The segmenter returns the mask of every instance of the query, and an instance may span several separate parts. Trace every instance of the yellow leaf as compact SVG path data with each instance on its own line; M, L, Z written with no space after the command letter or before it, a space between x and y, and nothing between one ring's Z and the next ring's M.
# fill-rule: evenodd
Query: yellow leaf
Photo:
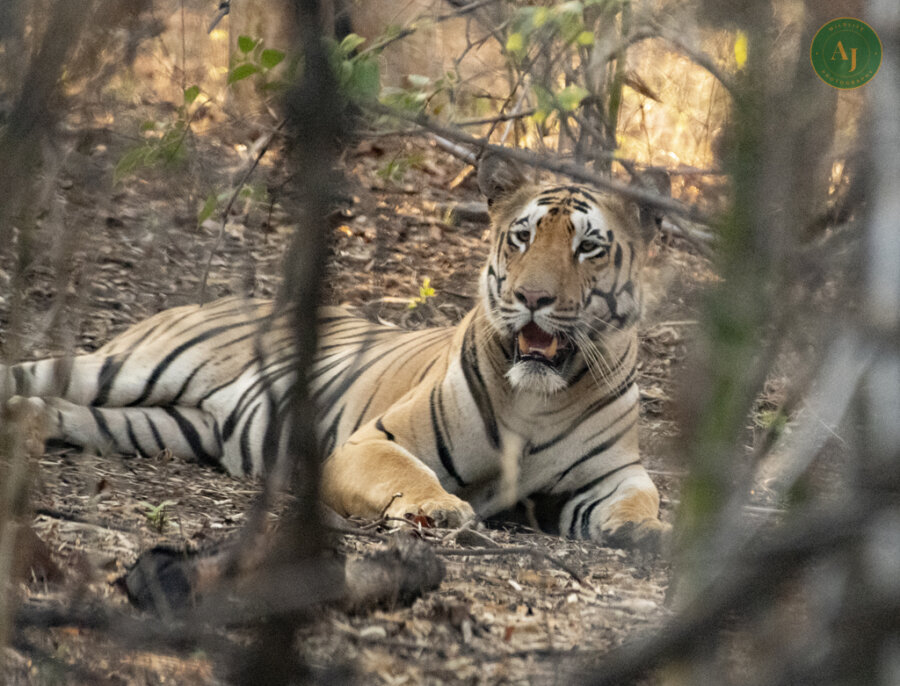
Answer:
M594 36L593 32L585 30L579 33L576 38L576 42L580 45L588 47L593 45L594 41Z
M742 69L746 63L748 51L748 39L746 34L742 31L738 31L737 34L734 46L734 53L736 62L739 69Z
M520 33L513 33L509 35L506 44L506 51L512 54L520 54L524 49L524 36Z

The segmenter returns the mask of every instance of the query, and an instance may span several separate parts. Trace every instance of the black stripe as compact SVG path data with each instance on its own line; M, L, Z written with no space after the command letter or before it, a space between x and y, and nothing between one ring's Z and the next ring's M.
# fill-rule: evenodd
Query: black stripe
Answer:
M254 322L243 321L238 323L225 325L207 330L179 345L166 355L161 362L157 364L148 378L142 394L125 406L138 406L145 402L149 397L162 374L170 367L175 360L188 350L222 333L235 328L248 325Z
M595 478L571 492L572 498L574 498L587 492L606 479L624 469L640 464L639 460L634 460L611 470L602 475Z
M337 315L321 316L317 317L317 325L326 324L332 322L339 321L347 319L363 319L348 312L349 313L342 313Z
M336 446L336 440L339 424L346 406L340 408L340 410L330 424L327 430L323 432L319 442L320 444L320 454L322 458L326 458L331 455Z
M196 406L199 407L212 396L223 389L233 384L237 379L241 377L246 370L255 365L258 360L254 357L231 375L226 381L211 388L197 401Z
M375 427L381 432L384 433L388 441L395 442L395 435L391 432L386 429L383 424L382 417L379 417L376 421Z
M350 436L357 431L361 425L372 402L376 394L372 393L369 397L365 405L362 410L359 414L356 421L353 426L350 432Z
M248 476L252 475L253 469L253 464L250 443L250 431L252 422L256 413L259 409L260 405L256 405L251 412L244 426L240 439L241 467L244 474Z
M146 412L142 412L143 415L150 429L156 443L159 451L165 450L165 444L153 420Z
M142 448L134 432L132 423L128 415L126 413L124 418L125 418L127 433L129 439L135 449L135 452L141 457L148 457L148 455Z
M169 402L173 405L177 405L179 401L198 372L206 366L212 360L208 359L193 369L184 382L179 390Z
M103 437L111 442L116 449L118 449L117 443L113 435L105 418L102 414L100 410L98 410L93 407L88 407L89 410L100 432Z
M607 494L594 501L585 509L581 515L581 525L580 525L582 537L584 539L590 539L590 518L594 510L599 504L607 499L617 492L621 485L621 481L618 485Z
M425 377L435 364L439 358L436 355L426 366L420 374L415 383L417 385L423 381Z
M196 458L201 461L210 464L218 465L219 461L216 457L206 452L199 434L195 426L180 413L176 408L170 407L162 407L161 409L173 419L190 447Z
M283 377L293 375L295 371L295 366L292 359L278 360L267 365L243 391L235 404L234 408L225 420L222 431L224 440L228 440L240 421L242 414L264 393L269 393L272 386Z
M286 393L280 397L275 396L272 384L267 384L265 388L265 422L262 446L263 471L267 474L272 474L281 454L282 439L285 435L286 422L293 419L295 413L300 411L300 406L293 402L294 398L293 384L290 385ZM316 439L315 432L313 432L312 440ZM294 369L292 365L289 371L293 373ZM291 440L289 435L286 440ZM248 423L252 421L252 416ZM318 448L317 444L314 449Z
M498 449L500 444L499 431L491 400L478 364L474 327L474 322L467 327L464 337L460 360L465 379L470 393L477 406L484 425L485 431L493 448Z
M572 207L583 214L587 214L592 208L589 204L581 200L572 198L571 203Z
M571 493L571 500L590 490L607 478L620 471L631 466L638 465L640 461L635 461L622 465L590 481ZM577 505L573 511L569 529L569 536L575 538L575 527L581 511L586 502L582 502Z
M582 356L581 358L582 366L577 373L573 376L569 382L569 386L572 387L576 386L585 376L590 370L590 367Z
M98 391L90 405L96 406L103 406L107 404L112 387L117 376L128 356L111 355L105 359L98 376Z
M598 202L594 195L588 192L585 188L578 187L576 191L594 205L598 205Z
M431 394L430 407L432 426L433 431L435 435L436 447L439 458L444 468L447 472L457 483L461 487L467 485L456 471L453 460L437 418L437 405L441 402L437 395L438 387L433 387Z
M606 451L614 445L635 426L637 420L635 419L630 422L619 432L607 440L602 442L573 462L556 478L553 487L557 485L574 469L588 460ZM582 488L575 492L580 493L587 489Z
M634 369L626 379L626 380L612 391L590 405L556 435L546 442L534 446L532 452L536 453L548 449L570 435L572 431L582 423L607 407L627 393L635 383ZM618 417L614 422L610 423L610 427L622 417ZM625 414L632 409L630 405Z
M402 359L398 354L400 350L411 345L416 345L422 348L432 343L435 338L445 337L448 333L447 329L424 330L420 336L415 336L398 341L391 349L375 357L364 364L358 366L354 365L351 369L336 375L315 392L311 397L318 407L328 407L345 393L361 375L376 363L383 362L386 357L390 357ZM335 389L331 390L330 394L326 398L325 393L334 382L340 380Z

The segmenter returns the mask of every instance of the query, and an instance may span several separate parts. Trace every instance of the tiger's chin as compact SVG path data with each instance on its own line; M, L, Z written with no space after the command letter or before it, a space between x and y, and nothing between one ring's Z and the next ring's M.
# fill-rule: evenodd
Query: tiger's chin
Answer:
M567 382L556 369L544 363L532 360L522 360L515 363L506 373L506 377L513 389L518 392L526 392L544 395L551 395L564 390L568 386Z

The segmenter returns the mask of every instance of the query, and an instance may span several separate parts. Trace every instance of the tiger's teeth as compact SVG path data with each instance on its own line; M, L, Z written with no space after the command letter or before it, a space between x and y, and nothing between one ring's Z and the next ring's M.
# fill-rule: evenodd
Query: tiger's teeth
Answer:
M549 359L551 359L556 355L558 344L558 339L554 336L551 340L550 344L544 351L545 356Z
M518 337L518 341L519 351L524 354L529 353L531 349L523 333L519 331Z

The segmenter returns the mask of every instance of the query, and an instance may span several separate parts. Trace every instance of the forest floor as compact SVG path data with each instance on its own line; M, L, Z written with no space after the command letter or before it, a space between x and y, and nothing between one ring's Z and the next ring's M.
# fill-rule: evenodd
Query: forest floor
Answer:
M130 325L164 308L196 301L209 256L208 299L236 292L271 298L277 291L292 218L259 198L276 195L281 176L271 152L251 179L255 197L238 201L222 232L216 216L197 226L197 209L211 189L229 189L252 158L215 127L189 140L192 149L181 169L142 170L114 185L111 172L129 147L148 106L136 103L131 112L117 112L113 124L102 124L102 107L70 115L64 148L53 152L61 173L46 192L54 199L30 243L22 242L27 265L16 283L10 264L0 264L0 337L6 352L29 358L70 350L91 351ZM519 530L490 529L483 532L501 546L531 546L565 563L580 578L531 555L447 556L445 582L412 605L353 614L326 608L299 638L299 649L314 668L348 667L362 683L567 683L572 670L595 661L607 650L652 629L665 620L670 566L665 559ZM325 300L360 306L373 316L411 326L456 322L475 301L477 273L488 249L487 225L476 222L448 223L447 204L479 200L472 175L450 189L465 165L420 138L382 138L362 142L344 156L349 202L334 224ZM20 598L35 603L63 600L85 606L127 606L126 598L115 582L142 552L160 543L197 549L226 540L241 527L260 485L162 455L147 460L57 451L36 460L31 498L34 529L47 545L63 578L54 582L26 579L20 583ZM662 493L662 518L672 520L682 468L676 449L675 378L696 324L696 296L713 277L708 262L682 243L658 238L646 269L648 310L640 331L641 437L644 462ZM5 651L4 684L215 684L227 678L228 658L244 641L239 632L222 632L222 645L181 651L141 645L103 631L66 628L21 631L21 641ZM337 546L358 553L383 544L346 534ZM435 291L425 307L407 308L427 277Z

